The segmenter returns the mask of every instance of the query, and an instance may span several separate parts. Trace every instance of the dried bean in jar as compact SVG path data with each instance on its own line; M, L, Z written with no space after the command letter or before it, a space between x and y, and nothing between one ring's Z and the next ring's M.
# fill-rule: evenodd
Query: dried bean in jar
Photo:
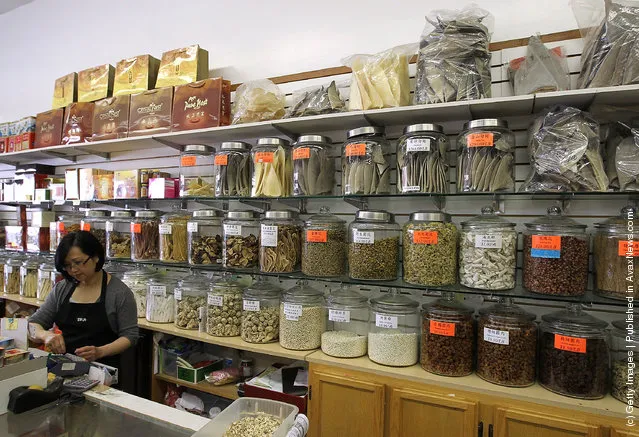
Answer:
M418 360L418 337L417 333L405 333L398 330L387 330L380 332L369 332L368 337L368 353L369 357L372 361L383 365L401 367L414 365Z
M425 318L423 322L421 356L421 364L424 369L432 373L447 376L464 376L473 372L474 324L472 320L466 320L455 322L441 322Z
M326 311L324 307L320 306L310 306L285 303L280 303L280 345L286 349L297 350L312 350L320 347L322 334L326 329Z

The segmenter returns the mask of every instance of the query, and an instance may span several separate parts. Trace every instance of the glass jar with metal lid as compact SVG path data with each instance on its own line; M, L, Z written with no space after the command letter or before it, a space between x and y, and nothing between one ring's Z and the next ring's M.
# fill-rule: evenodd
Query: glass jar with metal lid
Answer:
M397 188L400 193L448 193L450 184L448 171L449 169L447 153L449 149L449 143L441 125L435 124L415 124L405 127L403 136L399 140L397 148Z
M106 261L103 267L104 271L120 279L122 279L125 273L131 270L135 270L135 266L131 264L125 264L120 262L114 261Z
M57 221L54 221L49 223L49 233L50 237L49 246L49 251L51 252L55 252L57 248L58 244L58 232L57 228L58 224Z
M329 195L333 194L335 182L335 159L332 155L332 141L329 137L318 135L301 135L294 144L292 152L293 164L293 196L308 196Z
M37 298L38 278L38 269L42 261L41 259L34 257L30 257L22 263L20 270L20 295L29 298Z
M222 216L221 212L214 210L198 210L193 212L192 217L187 224L188 240L188 262L192 265L217 265L222 263L222 248L223 244L222 235Z
M598 399L604 397L607 387L607 382L609 375L609 360L608 335L606 331L607 323L583 311L580 304L570 303L565 310L543 315L540 328L539 369L539 382L544 388L561 395L583 399Z
M399 259L399 240L401 232L400 226L395 222L393 214L385 211L361 210L356 213L356 219L349 224L348 237L348 252L349 276L354 279L367 280L393 280L397 278L397 270Z
M187 226L190 216L187 211L178 211L167 213L161 216L159 227L159 244L160 260L164 262L175 263L185 263L188 259L188 243Z
M241 336L244 341L251 343L266 343L275 342L279 340L280 297L282 290L280 287L260 276L258 280L244 290L243 295Z
M418 360L419 334L419 302L397 293L394 288L388 293L381 297L371 300L370 309L370 327L368 335L368 355L371 360L379 364L390 366L410 366L416 364Z
M634 405L639 405L639 378L636 377L635 366L635 354L639 347L639 336L632 322L621 319L612 322L613 328L611 334L611 347L610 351L611 357L611 396L628 405L629 399L633 400Z
M113 210L106 222L106 256L110 259L131 259L131 225L135 212L130 210Z
M131 245L131 259L134 261L147 261L159 259L159 225L161 212L153 210L141 210L135 212L135 218L131 223L131 232L132 236Z
M287 210L273 210L265 212L265 217L261 220L260 239L260 250L259 254L260 266L260 271L270 273L286 273L299 270L301 258L301 245L302 223L299 219L296 212Z
M326 328L326 311L324 297L322 292L308 285L307 281L301 280L292 288L283 292L280 307L280 345L286 349L297 350L312 350L320 347L322 334Z
M65 212L59 215L57 222L56 229L56 242L55 247L52 247L53 251L57 250L57 246L64 236L65 236L69 233L76 232L81 230L81 222L83 218L83 214L77 211L72 211L68 212Z
M562 215L560 207L550 207L546 216L525 224L526 228L523 234L524 238L524 246L523 281L526 288L530 291L541 294L551 295L582 296L586 290L588 278L589 238L585 231L586 226Z
M252 189L251 193L252 197L286 197L291 195L292 191L292 161L289 141L278 138L269 137L267 138L260 138L251 152L253 167Z
M147 286L146 315L146 320L153 323L173 323L175 315L174 291L177 287L179 278L176 275L166 274L153 275L148 281Z
M4 293L9 294L19 294L21 286L21 268L25 258L24 256L12 256L6 260L4 268Z
M53 262L54 261L48 261L40 264L38 268L38 285L36 297L38 301L45 301L45 300L52 290L54 286L62 276L57 271Z
M175 314L174 323L177 328L191 330L196 330L200 329L200 323L207 306L207 297L210 286L208 279L203 275L199 273L194 273L179 280L174 293L175 303Z
M109 215L109 211L97 209L90 209L86 211L81 223L81 229L92 233L102 245L103 248L106 248L106 222Z
M515 229L516 224L499 217L495 213L492 207L485 207L481 209L481 214L461 223L462 228L459 247L459 278L462 285L472 288L491 290L507 290L515 287L517 244L517 233Z
M136 302L137 310L137 317L145 317L146 313L147 289L148 283L150 279L158 275L158 273L153 270L146 268L139 268L139 269L128 271L123 275L122 282L130 288L133 293Z
M357 292L356 287L348 285L342 285L339 289L332 291L327 298L327 320L326 331L322 334L321 343L321 348L324 353L331 356L343 358L352 358L366 355L369 329L369 314L368 299Z
M252 269L258 265L259 255L259 246L260 224L257 212L251 211L236 210L234 211L228 211L223 222L223 266L233 268Z
M7 261L9 258L9 254L7 253L0 253L0 293L4 293L4 288L5 282L4 284L5 277L4 273L5 265Z
M240 141L222 142L219 150L215 153L214 162L215 186L215 193L216 197L233 196L248 197L251 192L252 164L250 151L252 145Z
M332 277L344 275L346 271L347 233L346 222L335 215L331 214L328 207L321 207L319 213L311 216L305 222L302 236L301 261L301 268L303 273L309 276L322 277Z
M215 187L214 158L215 148L207 145L194 144L192 145L186 145L180 155L180 197L201 197L210 198L215 197Z
M510 192L514 190L515 136L509 129L506 121L498 119L479 119L465 123L464 128L457 138L458 157L457 162L457 192Z
M437 286L455 284L457 277L457 266L458 232L456 227L451 221L451 215L439 211L419 211L411 214L409 221L403 226L403 272L405 281L414 284L430 286Z
M346 141L343 146L342 155L342 195L358 195L387 194L391 192L390 180L391 162L391 156L390 143L386 140L383 127L366 126L348 131Z
M500 303L479 310L480 315L478 323L477 342L477 374L483 379L496 384L513 387L523 387L531 385L535 382L537 339L537 326L535 322L536 316L513 304L511 298L503 298Z
M214 283L208 294L207 303L207 327L206 332L210 335L221 337L228 337L239 336L241 332L242 312L243 300L242 295L243 289L240 283L229 278L225 278Z

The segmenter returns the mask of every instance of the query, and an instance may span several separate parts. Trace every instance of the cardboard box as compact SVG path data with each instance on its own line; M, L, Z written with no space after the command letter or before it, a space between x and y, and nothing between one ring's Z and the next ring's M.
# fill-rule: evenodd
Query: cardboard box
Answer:
M153 199L162 199L175 198L179 197L179 178L150 178L149 181L149 197Z
M230 125L230 104L225 104L230 101L230 81L225 81L220 77L218 77L175 87L174 93L172 117L172 131L178 131Z
M87 168L79 169L79 200L108 200L113 198L113 171Z
M114 199L135 199L140 198L141 174L142 170L118 170L114 172Z
M78 72L78 102L91 102L112 96L113 89L114 75L115 71L113 66L109 64L105 64L86 69Z
M177 379L192 383L199 383L205 379L205 375L213 371L217 370L221 370L223 366L223 360L218 360L204 367L194 368L188 368L181 366L178 363L177 370Z
M92 128L94 104L92 103L73 103L65 108L65 121L63 129L63 133L62 144L69 144L89 141L88 140L92 134Z
M17 151L16 148L16 144L19 138L18 136L12 135L7 138L7 152L10 153Z
M64 123L64 108L59 108L38 114L36 117L36 126L34 147L39 148L60 145L62 141L62 134Z
M0 153L6 153L8 149L8 137L0 137Z
M79 173L79 169L65 169L65 190L66 194L65 199L68 200L79 200L80 196L79 181L80 180Z
M123 59L116 64L114 81L113 96L128 95L152 89L155 87L160 61L155 57L148 55L142 55L134 57Z
M53 96L52 109L64 108L72 103L77 101L78 83L78 75L74 72L61 77L57 79L54 84L54 91Z
M35 132L29 132L18 135L18 137L22 140L16 145L17 151L22 151L31 149L35 148Z
M163 53L158 73L156 88L181 85L201 80L208 79L208 51L200 48L199 45L193 45L188 47L171 50Z
M121 138L127 138L129 120L130 100L130 96L117 96L100 100L95 103L93 117L91 141L103 140Z
M171 128L171 120L173 97L173 87L169 87L142 92L131 96L128 137L170 132Z
M65 189L66 184L64 183L52 183L49 188L51 193L51 200L55 201L59 201L64 200L66 199L65 194L66 194ZM79 191L79 186L78 189Z

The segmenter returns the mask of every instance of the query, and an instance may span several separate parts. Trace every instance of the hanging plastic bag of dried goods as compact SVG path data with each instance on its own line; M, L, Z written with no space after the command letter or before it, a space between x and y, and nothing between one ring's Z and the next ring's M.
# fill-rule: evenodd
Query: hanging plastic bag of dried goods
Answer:
M599 139L599 124L590 114L572 107L558 106L548 110L545 114L535 120L529 131L529 149L531 173L520 189L521 192L576 192L607 191L609 181L605 171Z
M363 54L353 55L342 60L343 64L351 68L352 72L349 101L349 110L357 110L376 109L390 107L406 106L411 104L410 87L410 79L408 69L408 64L411 56L416 52L417 48L415 44L401 45L373 55Z
M427 23L421 37L417 63L415 104L448 102L483 98L491 96L491 75L489 43L494 22L493 15L473 3L461 10L452 10L434 11L426 17Z
M346 110L346 104L340 94L340 88L344 88L337 85L333 80L329 85L325 85L317 87L312 87L299 90L293 93L292 103L286 114L285 118L289 118L341 112Z
M527 53L525 58L518 58L509 62L508 73L515 95L522 95L543 92L566 90L570 89L570 80L568 67L564 51L561 47L557 47L551 50L547 49L538 35L530 37L527 49Z
M571 7L579 25L584 42L584 49L582 53L582 66L578 81L578 88L586 88L621 85L639 83L639 1L635 0L571 0Z
M233 106L233 117L232 124L237 124L278 119L282 118L285 114L285 96L280 90L278 86L268 79L263 79L254 81L245 82L238 87L235 94L235 100Z

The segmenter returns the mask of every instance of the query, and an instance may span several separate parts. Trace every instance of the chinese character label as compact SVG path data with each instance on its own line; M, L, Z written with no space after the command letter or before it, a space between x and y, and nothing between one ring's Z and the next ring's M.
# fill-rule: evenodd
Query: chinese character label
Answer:
M496 249L502 249L502 235L476 235L475 238L475 248Z
M586 354L586 339L582 338L560 335L555 333L554 340L554 347L561 350L578 353Z
M497 330L484 327L484 341L496 344L509 345L509 332L505 331Z
M302 314L302 305L289 303L284 303L284 312L286 320L293 321L298 321Z
M207 301L208 305L221 307L222 305L223 307L223 296L219 295L208 294Z
M276 226L267 225L261 224L261 232L260 239L262 247L277 247L278 239L278 227Z
M256 312L260 311L260 302L255 300L243 300L243 310L246 311Z
M393 316L384 314L376 313L376 326L382 328L392 329L396 329L398 325L398 320L397 316Z
M532 239L531 256L537 258L552 258L559 259L561 256L561 236L536 235L532 235Z
M427 138L411 138L406 141L406 152L429 152L430 150L431 140Z
M455 323L443 322L439 322L434 320L430 320L429 327L430 333L443 336L447 336L454 337L455 335Z
M350 311L348 310L341 310L329 309L329 320L335 322L350 322Z
M354 243L363 244L374 244L375 239L374 238L374 232L355 231L354 233L353 240Z
M239 236L240 236L242 231L242 225L224 224L224 232L226 235Z

